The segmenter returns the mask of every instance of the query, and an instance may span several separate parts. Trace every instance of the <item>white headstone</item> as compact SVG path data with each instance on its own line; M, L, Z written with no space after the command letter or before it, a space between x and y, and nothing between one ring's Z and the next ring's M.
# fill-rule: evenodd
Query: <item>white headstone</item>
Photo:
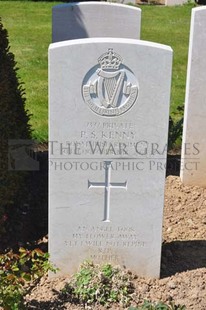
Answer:
M187 77L184 121L183 140L182 149L181 172L181 178L183 183L190 185L194 185L204 187L206 187L206 139L205 141L206 133L206 59L205 55L206 47L206 8L199 7L192 10L190 37L188 62Z
M128 39L97 38L68 41L52 44L49 50L50 128L50 191L49 248L52 262L59 267L61 274L72 273L76 271L80 263L86 259L90 259L96 263L110 263L124 265L142 276L159 277L162 234L162 218L164 199L166 152L168 130L172 53L171 47L148 42Z
M112 2L124 4L133 4L133 5L137 4L136 0L106 0L106 1L111 3Z
M124 4L97 2L82 2L78 3L62 4L53 7L52 20L52 42L56 42L75 39L98 37L117 37L139 39L140 37L141 9L135 7L123 5Z

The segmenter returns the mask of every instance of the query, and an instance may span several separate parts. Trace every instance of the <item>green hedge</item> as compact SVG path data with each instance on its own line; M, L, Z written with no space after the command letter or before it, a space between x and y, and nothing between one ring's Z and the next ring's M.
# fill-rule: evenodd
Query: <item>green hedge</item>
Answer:
M7 30L3 28L3 26L0 19L0 98L0 228L0 234L4 231L5 223L7 219L7 210L14 205L24 185L25 172L21 171L15 171L9 170L9 161L10 157L9 148L9 140L30 139L31 137L31 129L28 123L30 117L27 111L25 111L25 103L24 90L21 84L18 80L16 63L14 59L14 55L9 51L9 43Z

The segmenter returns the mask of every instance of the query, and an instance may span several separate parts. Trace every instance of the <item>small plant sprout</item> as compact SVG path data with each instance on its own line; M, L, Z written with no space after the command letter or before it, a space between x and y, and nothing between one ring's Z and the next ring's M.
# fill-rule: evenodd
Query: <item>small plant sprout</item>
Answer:
M125 307L130 305L130 301L132 300L132 295L134 291L134 287L132 281L132 276L128 271L122 270L118 267L114 267L110 264L101 265L96 265L89 261L85 261L80 267L79 271L72 277L70 282L66 284L61 293L66 297L70 297L73 301L77 301L81 304L86 305L99 304L108 307L113 303L117 303L120 305Z

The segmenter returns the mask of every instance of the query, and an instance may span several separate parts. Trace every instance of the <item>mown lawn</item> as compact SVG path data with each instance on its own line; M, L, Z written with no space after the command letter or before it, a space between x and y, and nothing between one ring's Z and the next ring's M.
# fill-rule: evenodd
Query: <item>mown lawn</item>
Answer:
M172 82L171 105L171 115L176 118L178 118L179 110L178 112L177 107L183 105L185 96L186 73L188 53L190 24L191 11L195 4L188 5L169 7L147 6L141 7L142 11L142 28L141 39L145 40L152 41L172 46L173 52L173 75Z
M52 2L42 2L0 1L0 15L5 28L8 30L11 50L15 55L15 58L18 64L21 80L25 85L27 104L27 108L32 115L31 122L33 129L33 136L39 141L46 141L48 138L48 96L47 53L49 44L51 43L51 15L52 7L58 3ZM190 20L191 10L194 5L189 5L172 7L154 6L141 6L142 12L142 24L141 39L169 45L174 49L173 75L171 105L171 114L178 118L177 106L182 105L184 101L187 60Z
M33 136L40 141L44 141L48 139L48 76L47 72L48 56L48 47L51 42L51 13L52 7L56 4L53 2L48 3L44 2L31 2L9 1L0 1L0 14L4 26L8 31L11 49L15 56L19 70L19 74L25 85L27 104L27 108L32 115L31 122L33 129Z

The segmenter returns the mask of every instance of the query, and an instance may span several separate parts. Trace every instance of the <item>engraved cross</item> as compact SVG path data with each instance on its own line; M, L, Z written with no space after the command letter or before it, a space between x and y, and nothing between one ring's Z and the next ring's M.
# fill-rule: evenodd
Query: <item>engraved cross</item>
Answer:
M110 214L110 193L112 188L120 189L124 189L127 190L127 181L122 183L112 182L111 181L111 161L106 161L104 162L105 166L105 181L103 182L90 182L88 179L88 188L104 188L104 217L103 221L106 222L110 222L110 218L109 220Z

